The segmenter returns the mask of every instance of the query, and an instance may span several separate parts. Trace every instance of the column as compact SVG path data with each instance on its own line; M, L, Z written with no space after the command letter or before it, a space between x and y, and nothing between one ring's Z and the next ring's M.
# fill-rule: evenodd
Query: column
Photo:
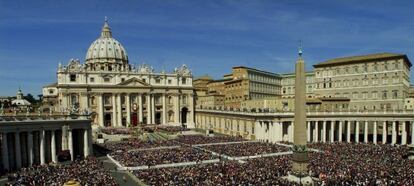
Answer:
M347 142L350 143L351 141L351 122L350 121L346 121L347 125Z
M294 133L294 123L295 122L291 121L289 127L288 136L289 142L293 142L294 136L293 137Z
M188 98L189 108L188 112L187 116L188 114L187 125L189 122L192 126L194 122L195 111L194 106L194 94L190 93L192 94L188 94Z
M9 162L8 149L8 145L7 134L8 133L4 132L2 134L2 154L3 168L9 170Z
M28 134L27 136L28 152L28 161L29 167L33 165L34 158L33 145L33 135L32 131L28 131L27 134Z
M154 93L151 97L151 120L152 118L151 122L154 124L156 123L155 120L155 114L156 110L155 103L155 95Z
M138 94L138 102L139 100L138 107L139 105L138 112L139 110L138 115L138 123L144 124L143 123L143 107L142 98L142 94Z
M367 143L368 143L368 121L365 121L364 130L364 142Z
M112 125L110 126L114 127L116 126L117 120L117 115L116 100L116 94L112 94Z
M98 94L97 96L98 100L97 98L97 103L99 108L98 109L98 117L99 117L98 121L100 126L103 127L104 125L104 105L103 96L102 94Z
M68 129L68 144L71 157L71 161L75 160L74 159L74 153L73 155L74 151L73 146L73 141L72 136L73 138L72 133L72 129Z
M331 121L330 124L330 129L331 127L330 132L330 142L333 143L334 141L334 136L335 132L334 134L335 128L335 124L336 122L335 121Z
M359 143L359 121L356 121L355 124L355 142L358 143Z
M384 121L383 124L383 130L382 139L382 143L385 144L387 143L387 121Z
M117 125L118 127L122 127L122 105L121 100L122 94L118 94L117 97Z
M180 108L179 100L179 96L178 94L174 96L174 110L175 122L176 124L180 124L181 123L179 117L180 119L180 112L179 108Z
M19 169L20 169L22 164L21 153L20 135L20 132L16 132L14 133L15 141L15 156L16 168Z
M151 124L152 121L151 116L152 115L151 112L152 111L151 104L151 100L150 98L151 94L147 94L146 100L147 104L147 124Z
M51 150L52 162L56 163L57 162L56 147L55 130L51 130Z
M377 144L377 121L374 121L373 128L373 143L376 144Z
M89 148L89 142L88 129L83 129L84 137L84 147L83 151L84 153L84 157L86 157L90 155L89 152L90 152L89 150L90 146Z
M45 132L46 131L42 130L39 132L40 138L40 164L42 164L42 165L46 163L45 160Z
M310 134L311 128L311 126L310 121L307 121L307 141L310 142L311 142L311 138L310 140L311 136Z
M131 94L127 93L125 98L127 114L126 119L126 126L129 127L131 126L131 108L130 95Z
M396 121L393 121L392 124L392 144L396 144L397 140L397 136L396 125Z
M343 126L342 125L342 121L339 121L339 125L338 136L338 141L341 142L342 142L342 130Z
M402 145L406 145L407 143L407 132L406 125L406 121L402 121L402 130L401 143Z
M315 134L315 138L314 142L319 142L319 122L317 121L315 121L315 132L316 130Z
M326 132L327 134L326 129L326 121L323 121L322 137L322 142L324 142L325 144L326 140Z
M167 107L166 98L166 94L162 94L162 123L165 124L167 123Z

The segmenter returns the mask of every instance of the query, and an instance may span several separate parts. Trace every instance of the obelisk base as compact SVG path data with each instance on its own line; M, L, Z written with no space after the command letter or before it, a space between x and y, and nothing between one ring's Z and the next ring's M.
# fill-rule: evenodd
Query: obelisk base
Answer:
M283 177L286 179L291 182L294 182L303 185L310 185L308 186L315 185L313 179L309 175L308 168L309 160L308 155L308 151L306 145L293 145L292 149L293 153L292 162L292 169L291 173L288 174L290 175Z

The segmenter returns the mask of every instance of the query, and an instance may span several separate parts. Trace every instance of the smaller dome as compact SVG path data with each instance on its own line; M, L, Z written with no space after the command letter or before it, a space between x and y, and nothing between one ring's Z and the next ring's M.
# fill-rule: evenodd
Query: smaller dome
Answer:
M85 58L86 63L103 62L111 62L115 63L128 64L128 57L126 51L122 45L117 40L112 37L112 33L107 21L106 19L104 25L102 29L101 36L92 43L89 48L86 55L86 60Z

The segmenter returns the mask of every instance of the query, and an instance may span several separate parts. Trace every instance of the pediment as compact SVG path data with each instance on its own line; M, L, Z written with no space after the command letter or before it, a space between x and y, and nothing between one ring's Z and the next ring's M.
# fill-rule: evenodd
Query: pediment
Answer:
M147 83L139 79L135 78L130 78L132 79L129 79L125 81L118 84L118 85L125 86L141 87L147 87L151 86Z

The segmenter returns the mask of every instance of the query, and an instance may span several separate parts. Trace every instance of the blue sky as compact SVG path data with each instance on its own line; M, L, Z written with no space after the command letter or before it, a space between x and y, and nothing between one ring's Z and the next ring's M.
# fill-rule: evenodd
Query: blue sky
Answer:
M105 16L107 16L115 38L121 42L126 49L132 64L140 64L144 62L152 65L157 70L165 69L169 71L184 63L192 69L194 76L198 76L208 74L215 78L219 78L224 74L231 72L231 67L242 65L280 73L293 72L299 40L304 40L304 54L308 70L312 69L311 65L331 58L380 52L393 52L407 54L414 62L414 0L389 1L367 0L310 1L288 0L271 1L261 0L187 0L109 1L105 0L87 1L65 1L61 0L45 1L22 1L18 0L8 1L0 0L0 95L14 95L20 85L25 93L40 94L42 86L56 81L56 69L59 62L65 64L72 58L84 59L88 47L99 35Z

